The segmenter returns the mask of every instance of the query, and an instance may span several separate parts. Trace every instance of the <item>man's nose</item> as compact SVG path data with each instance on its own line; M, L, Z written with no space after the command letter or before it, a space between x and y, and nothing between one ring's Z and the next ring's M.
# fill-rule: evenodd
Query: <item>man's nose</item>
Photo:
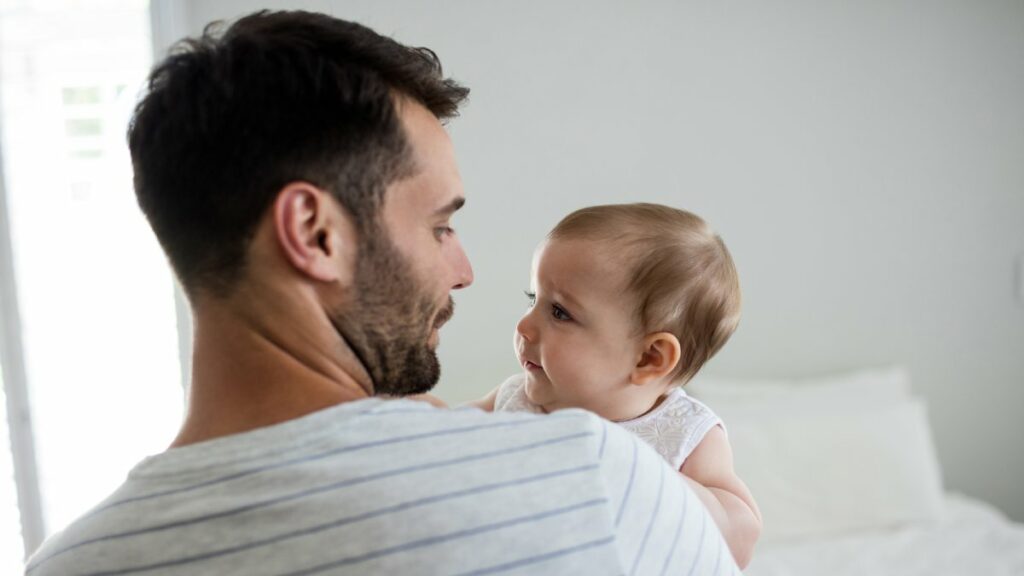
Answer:
M456 248L454 258L455 259L453 267L454 277L454 283L451 289L454 290L465 288L471 285L474 279L473 271L471 264L460 243Z

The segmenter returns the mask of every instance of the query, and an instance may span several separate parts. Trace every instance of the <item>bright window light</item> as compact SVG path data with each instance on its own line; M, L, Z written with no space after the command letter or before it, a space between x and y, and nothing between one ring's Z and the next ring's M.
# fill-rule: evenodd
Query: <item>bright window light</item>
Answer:
M0 574L20 574L23 570L24 547L22 542L19 511L17 505L17 492L15 483L10 441L7 430L7 420L6 401L2 379L2 370L0 370Z
M156 241L135 200L125 136L126 125L151 64L148 7L146 0L1 0L0 5L0 140L4 160L16 281L20 300L25 360L46 529L50 535L100 501L122 482L132 465L145 456L162 451L173 439L183 408L172 277Z

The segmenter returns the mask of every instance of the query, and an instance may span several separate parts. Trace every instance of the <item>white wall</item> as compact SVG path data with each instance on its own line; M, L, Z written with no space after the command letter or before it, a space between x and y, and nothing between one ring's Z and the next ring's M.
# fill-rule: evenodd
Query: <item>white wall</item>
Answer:
M904 362L928 401L947 486L988 499L1024 521L1024 450L1015 447L1024 437L1024 303L1014 298L1014 261L1024 250L1024 5L1020 1L914 1L861 3L811 0L716 2L279 2L187 0L188 30L194 32L210 19L231 18L264 6L316 9L364 23L401 41L435 48L449 73L472 87L471 103L452 128L470 203L456 222L476 269L477 284L457 297L458 313L443 335L441 396L455 403L482 394L517 367L511 350L511 330L524 306L531 249L556 220L570 210L587 204L643 200L682 206L703 215L720 231L736 257L745 293L745 315L739 331L708 372L735 376L802 375Z

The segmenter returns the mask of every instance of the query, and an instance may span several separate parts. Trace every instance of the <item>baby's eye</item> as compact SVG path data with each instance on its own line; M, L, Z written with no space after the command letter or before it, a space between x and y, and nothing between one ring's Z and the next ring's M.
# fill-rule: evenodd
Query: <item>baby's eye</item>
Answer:
M563 321L569 321L573 318L561 307L557 305L553 305L552 310L552 315L556 320Z
M532 307L535 303L536 299L536 294L533 292L528 291L524 291L524 293L528 299L528 307Z

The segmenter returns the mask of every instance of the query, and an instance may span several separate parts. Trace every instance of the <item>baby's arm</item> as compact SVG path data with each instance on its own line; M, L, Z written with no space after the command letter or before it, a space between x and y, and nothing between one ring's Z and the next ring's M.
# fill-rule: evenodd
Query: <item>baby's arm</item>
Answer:
M720 426L714 426L681 466L680 471L700 498L720 529L738 565L743 569L748 565L752 557L754 546L760 535L762 524L760 512L749 490L734 471L732 450L724 431Z
M472 406L488 412L494 412L494 405L498 391L500 387L497 387L482 398L474 401L467 402L464 406Z

